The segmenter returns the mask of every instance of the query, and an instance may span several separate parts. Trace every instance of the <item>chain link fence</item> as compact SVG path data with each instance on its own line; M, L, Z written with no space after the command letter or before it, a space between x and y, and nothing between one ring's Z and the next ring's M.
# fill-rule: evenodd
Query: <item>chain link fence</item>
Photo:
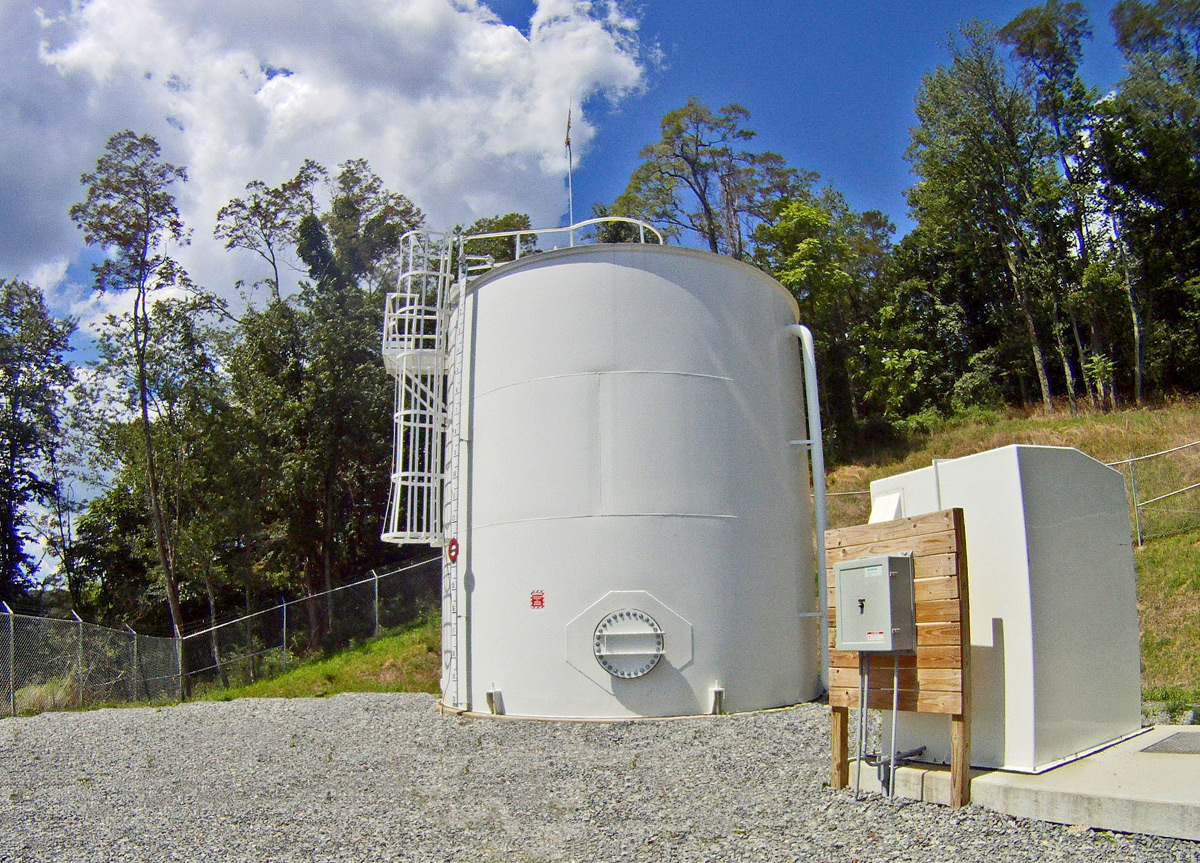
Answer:
M266 679L286 670L296 657L320 649L330 649L375 636L379 631L410 621L423 603L440 597L440 556L387 571L374 571L367 578L309 597L284 602L277 606L184 635L180 642L189 685L197 692L216 687L238 686Z
M1200 440L1166 450L1114 462L1109 465L1121 471L1125 477L1135 537L1139 547L1148 539L1168 536L1197 528L1200 524Z
M426 602L439 596L440 557L392 570L374 572L366 579L309 597L284 602L277 606L175 638L141 635L129 628L117 630L74 619L45 618L14 613L8 606L0 602L0 712L14 716L107 703L150 702L181 699L185 690L240 685L281 673L299 656L315 649L329 649L376 635L382 630L408 621Z
M3 708L12 716L100 703L159 700L176 697L180 691L179 654L176 639L142 635L130 630L116 630L91 624L78 619L68 620L14 614L5 604L0 609L0 690Z

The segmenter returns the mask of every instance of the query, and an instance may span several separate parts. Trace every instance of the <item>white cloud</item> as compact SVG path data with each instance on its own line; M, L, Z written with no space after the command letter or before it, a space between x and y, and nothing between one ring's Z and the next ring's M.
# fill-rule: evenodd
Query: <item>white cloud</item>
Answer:
M187 166L191 180L177 194L195 241L177 255L199 283L227 292L237 278L252 280L265 275L251 253L225 251L210 238L216 211L254 178L275 184L293 175L306 156L333 168L346 159L364 156L389 187L414 199L437 228L512 209L531 213L535 223L557 223L565 209L563 136L568 103L573 105L572 144L579 159L595 134L586 111L597 96L617 101L644 85L637 21L614 2L540 0L525 32L503 23L485 4L469 0L170 0L56 0L58 7L5 6L0 48L13 63L0 86L0 113L7 133L0 142L0 202L6 229L0 239L0 274L42 277L62 284L61 261L78 257L81 237L66 216L69 205L83 197L78 175L90 169L109 135L124 128L155 135L169 161Z

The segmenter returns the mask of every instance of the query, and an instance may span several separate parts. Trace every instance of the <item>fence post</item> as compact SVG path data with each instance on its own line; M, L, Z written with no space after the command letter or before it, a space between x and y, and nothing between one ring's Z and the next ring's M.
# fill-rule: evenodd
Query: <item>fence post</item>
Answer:
M287 612L287 600L282 601L282 667L285 672L288 665Z
M15 667L15 650L14 617L13 612L6 602L0 601L0 605L8 616L8 635L9 645L8 658L9 662L8 673L10 712L11 717L16 717Z
M83 706L85 701L84 647L83 642L83 622L81 617L72 609L71 613L77 623L77 671L79 684L78 699L78 706Z
M132 640L132 664L130 675L131 701L136 702L138 699L138 687L137 682L139 665L138 660L138 651L137 634L128 624L124 624L125 628L130 635Z
M184 699L185 688L183 656L183 639L180 630L177 626L174 629L174 636L176 647L177 673L178 687L178 700L181 704Z
M1134 508L1135 527L1138 547L1144 546L1144 537L1140 517L1140 506L1136 475L1136 463L1133 452L1130 455L1130 465L1131 485Z
M378 638L379 632L379 577L376 569L372 569L371 573L373 577L374 597L374 629L373 636Z

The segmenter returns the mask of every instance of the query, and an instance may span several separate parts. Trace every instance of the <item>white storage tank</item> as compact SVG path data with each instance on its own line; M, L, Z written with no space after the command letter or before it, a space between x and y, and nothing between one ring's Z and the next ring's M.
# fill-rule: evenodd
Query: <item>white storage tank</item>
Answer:
M930 467L871 482L872 523L957 507L963 508L967 546L971 644L971 765L1025 772L1040 772L1138 731L1141 725L1139 632L1131 535L1123 479L1118 472L1074 448L1014 445L951 460L938 460ZM899 713L899 733L905 749L925 745L927 760L949 762L950 752L949 720L944 716Z
M766 274L725 256L659 245L604 244L541 253L497 267L462 287L449 320L445 521L443 702L453 708L531 717L595 718L684 715L766 708L806 701L819 694L819 644L807 462L802 361L794 331L798 309L792 297Z

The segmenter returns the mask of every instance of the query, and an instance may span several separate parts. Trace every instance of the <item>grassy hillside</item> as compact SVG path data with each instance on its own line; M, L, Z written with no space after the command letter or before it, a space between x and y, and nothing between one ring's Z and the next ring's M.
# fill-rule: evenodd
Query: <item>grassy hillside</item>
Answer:
M955 458L1015 443L1076 447L1106 464L1200 440L1200 400L1186 400L1156 408L1105 413L1082 412L1074 416L1064 412L1049 417L1012 410L980 411L949 420L932 420L867 457L831 470L828 477L829 493L864 490L872 480L929 465L933 459ZM1172 458L1139 463L1138 480L1143 493L1160 488L1164 491L1190 484L1182 479L1191 475L1190 483L1200 481L1200 446ZM830 527L837 527L864 522L869 509L869 500L864 496L830 498ZM1200 515L1200 504L1194 494L1190 502Z
M228 690L216 689L195 695L194 700L229 700L246 697L323 697L342 692L420 692L437 693L440 674L440 621L433 617L386 634L330 657L307 662L275 678Z

